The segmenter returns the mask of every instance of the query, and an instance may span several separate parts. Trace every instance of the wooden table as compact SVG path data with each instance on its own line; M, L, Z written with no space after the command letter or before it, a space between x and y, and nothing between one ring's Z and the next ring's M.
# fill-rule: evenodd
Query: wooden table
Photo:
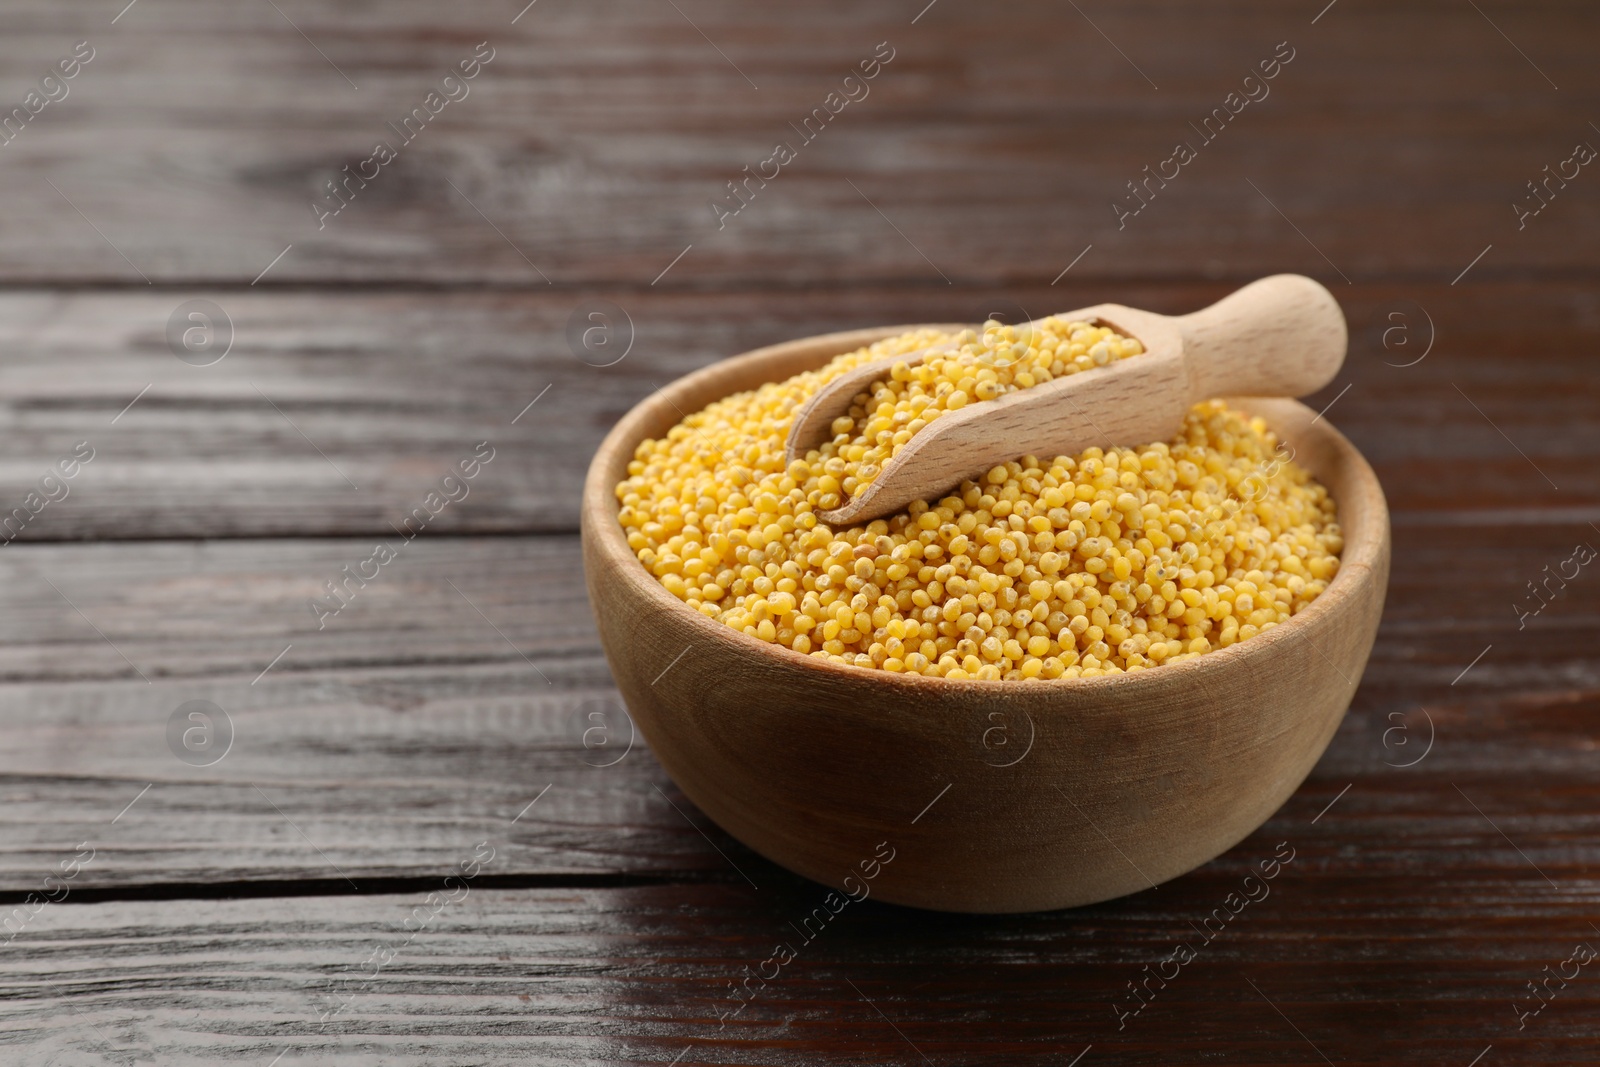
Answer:
M0 104L30 112L0 148L0 433L0 537L0 879L10 913L0 950L0 1064L1459 1064L1588 1064L1600 1055L1599 943L1600 573L1565 561L1600 539L1599 176L1573 160L1575 144L1600 145L1600 12L1575 2L1040 3L471 2L358 4L14 0L0 18ZM575 529L579 480L600 435L631 405L673 377L749 347L826 330L1121 302L1178 313L1280 269L1312 273L1335 289L1352 325L1346 374L1315 399L1379 471L1394 513L1394 574L1378 643L1347 720L1308 782L1259 832L1196 873L1127 898L1073 911L995 918L928 914L870 903L848 912L741 1011L731 990L824 892L760 859L707 823L630 736L584 602ZM335 616L308 607L408 517L481 441L495 459ZM568 345L598 300L622 308L609 350ZM1226 911L1252 866L1293 850L1266 899ZM33 114L26 95L81 40L93 51ZM1131 992L1183 940L1200 949L1178 977ZM725 183L763 170L781 140L795 157L735 200ZM856 94L807 141L796 130L836 90ZM469 81L442 81L453 66L493 52ZM338 212L325 183L355 172ZM409 142L389 128L420 107ZM843 82L877 53L874 79ZM189 302L214 303L209 334Z

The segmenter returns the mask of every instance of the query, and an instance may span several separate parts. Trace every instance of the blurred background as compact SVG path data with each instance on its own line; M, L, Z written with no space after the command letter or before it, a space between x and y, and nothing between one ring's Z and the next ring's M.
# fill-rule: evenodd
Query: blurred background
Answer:
M1580 1062L1600 1053L1593 989L1574 979L1534 1017L1529 983L1595 931L1593 718L1600 689L1595 577L1531 591L1581 543L1600 544L1600 392L1596 383L1600 13L1580 3L1097 0L785 4L692 0L376 3L7 0L0 16L0 727L0 889L12 910L0 956L0 1061L23 1063L938 1062L1093 1063ZM576 535L580 479L601 436L632 405L681 374L758 345L856 326L1043 315L1109 300L1179 314L1280 270L1316 276L1341 299L1352 333L1345 373L1310 402L1353 439L1378 471L1395 517L1395 568L1383 630L1349 717L1310 782L1266 828L1200 872L1122 901L1046 916L959 920L867 904L732 1020L728 988L820 891L754 856L701 817L650 759L612 689L583 594ZM1123 1029L1111 1004L1283 839L1300 850L1276 897ZM421 507L427 527L369 582L340 583ZM485 444L492 455L465 495L436 506L441 478ZM471 862L470 892L434 909L441 879Z
M1274 270L1305 271L1337 289L1352 323L1352 379L1405 405L1351 407L1385 437L1364 444L1394 492L1407 455L1442 433L1477 434L1482 421L1427 362L1401 376L1382 336L1421 351L1429 315L1444 333L1524 335L1555 314L1593 317L1591 303L1559 303L1543 280L1587 271L1597 208L1580 173L1542 215L1519 221L1514 204L1539 205L1529 187L1590 139L1589 15L1572 4L1476 11L1471 4L1333 5L1320 16L1283 5L1001 5L991 11L940 0L918 18L879 4L813 7L535 4L520 12L489 4L201 4L143 0L101 19L78 7L8 5L2 102L15 107L83 40L94 56L0 151L10 198L0 276L6 284L13 465L20 489L65 414L95 403L113 413L152 381L148 410L119 424L115 490L77 504L95 535L346 532L380 518L413 461L550 384L547 409L517 424L514 470L442 524L461 530L571 527L580 470L603 428L652 388L710 359L799 334L887 322L972 318L1008 301L1039 315L1110 298L1176 312ZM166 320L186 298L211 298L233 321L230 358L200 374L169 356ZM563 334L572 310L595 298L621 306L636 335L627 359L601 369L573 356ZM883 42L894 57L809 143L796 130ZM780 141L796 155L733 216L728 183L765 171ZM1208 143L1202 125L1252 74L1263 89ZM252 380L364 489L356 494L263 402ZM456 101L443 97L442 79L481 50L493 55ZM1528 421L1526 397L1472 396L1498 420ZM395 131L433 92L446 105L406 143ZM1527 282L1503 305L1460 296L1492 282ZM1179 141L1197 156L1161 185ZM184 436L191 469L154 428ZM369 164L380 141L397 149L392 163ZM1507 495L1521 469L1483 487ZM1292 54L1269 82L1256 66ZM1466 321L1428 305L1455 298ZM263 474L241 484L235 460Z

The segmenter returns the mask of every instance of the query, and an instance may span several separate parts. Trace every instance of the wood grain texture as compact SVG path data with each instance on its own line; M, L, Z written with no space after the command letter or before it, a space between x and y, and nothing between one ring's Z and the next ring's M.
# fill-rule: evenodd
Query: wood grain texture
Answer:
M430 892L338 898L103 903L49 908L0 955L0 1048L16 1062L265 1064L288 1048L284 1061L340 1064L843 1064L1004 1063L1059 1067L1092 1046L1082 1063L1171 1064L1466 1064L1492 1043L1494 1063L1572 1065L1600 1054L1593 980L1573 982L1521 1032L1511 1002L1526 981L1588 939L1594 881L1580 878L1554 894L1533 873L1497 867L1461 873L1447 885L1413 875L1362 875L1365 854L1337 849L1329 817L1284 828L1293 857L1269 884L1271 893L1222 923L1211 916L1282 837L1251 849L1238 866L1087 909L1006 918L935 915L866 902L852 905L807 938L797 930L824 894L808 885L702 886L507 891L471 885L412 938L405 924ZM1134 1004L1128 988L1183 942L1198 955L1119 1030L1117 1012ZM772 981L733 993L782 943L797 953ZM1220 931L1208 942L1195 928L1209 917ZM396 953L384 967L366 961L387 949Z
M733 353L826 330L925 321L977 321L992 311L1031 317L1112 299L1166 313L1183 313L1225 295L1223 284L1074 285L1070 276L1058 285L1007 290L894 288L685 296L639 291L605 293L632 317L635 344L620 364L596 368L575 356L564 338L567 319L587 296L568 294L163 292L158 294L0 293L0 420L7 438L0 464L0 519L12 512L56 461L85 439L98 451L62 501L48 505L22 529L18 539L387 535L479 440L499 450L464 502L441 511L428 531L462 533L576 530L581 475L605 431L633 405L668 381ZM1588 458L1600 450L1600 386L1588 371L1600 331L1600 304L1585 287L1471 284L1336 287L1350 325L1350 354L1340 379L1308 401L1349 436L1376 469L1403 523L1408 513L1483 515L1506 521L1600 515L1600 471ZM185 365L168 351L163 330L174 308L193 297L217 301L235 322L235 349L210 368Z
M495 877L546 884L598 875L738 877L700 834L705 821L673 790L630 721L598 659L545 668L555 684L547 686L526 664L299 671L252 686L248 677L163 682L156 685L81 682L68 686L8 685L0 695L0 711L9 739L0 769L5 811L0 821L0 891L17 904L82 841L96 850L94 859L71 884L77 892L182 894L182 885L253 894L302 882L301 892L344 894L375 891L449 871L463 849L492 831L501 845ZM180 707L198 699L221 707L232 746L211 766L190 766L168 744L168 721Z
M420 878L448 866L459 843L519 811L540 788L553 786L518 828L503 869L510 877L691 872L740 880L695 827L750 872L774 869L707 822L673 789L644 745L626 749L627 725L584 605L576 536L425 540L320 631L305 602L310 587L371 547L358 539L10 546L0 589L0 647L7 657L0 692L0 786L6 801L0 852L0 891L21 900L77 841L109 842L108 859L83 871L85 890L165 892L299 880L336 892L346 885L317 848L357 880ZM1520 629L1514 606L1534 604L1525 584L1599 536L1582 521L1563 525L1397 526L1389 607L1350 713L1302 793L1280 817L1326 803L1351 782L1349 834L1339 844L1400 875L1521 861L1496 838L1467 843L1463 822L1443 836L1431 812L1467 813L1451 782L1467 787L1539 865L1579 872L1598 862L1586 797L1593 781L1589 720L1600 701L1600 622L1586 573ZM183 766L166 746L165 723L180 703L213 700L233 718L238 746L213 768ZM1528 767L1538 768L1542 811L1520 796ZM148 783L152 787L123 819L109 823ZM975 732L971 752L999 760ZM83 616L39 580L54 580ZM118 649L154 681L142 681ZM259 681L274 655L294 645Z
M923 4L743 4L534 6L491 0L451 4L220 6L196 0L145 1L111 24L122 4L82 9L33 0L9 6L0 57L8 109L78 39L91 41L97 56L2 152L13 198L0 280L67 284L250 283L288 246L261 285L337 282L524 286L648 283L692 243L663 286L809 285L816 279L1047 283L1092 243L1074 272L1101 279L1250 278L1286 268L1354 278L1452 278L1491 242L1496 247L1476 269L1488 276L1593 270L1593 247L1567 238L1600 222L1595 199L1571 188L1521 230L1511 204L1592 132L1587 101L1600 86L1589 53L1600 15L1576 1L1486 10L1430 1L1388 6L1347 0L1325 15L1258 0L1216 7L1081 5L1082 13L1037 0L986 7L941 3L911 24ZM356 166L482 40L496 50L466 98L450 104L320 231L310 208L329 180ZM808 144L794 130L883 41L895 58ZM798 155L719 230L712 200L737 205L726 185L771 157L782 140ZM1293 57L1217 135L1198 129L1280 47ZM1148 181L1182 140L1198 154L1120 226L1112 203L1140 204L1128 183Z
M1575 0L1308 4L961 4L459 3L217 5L188 0L72 5L16 0L0 20L0 116L81 39L97 56L0 154L7 192L0 270L0 521L79 440L97 456L0 554L0 915L22 904L81 840L100 849L69 895L0 947L0 1061L36 1064L547 1063L1073 1063L1186 1064L1575 1064L1600 1059L1591 966L1520 1032L1513 1001L1596 932L1595 717L1600 710L1600 615L1588 567L1531 614L1530 586L1600 535L1594 168L1538 199L1528 187L1594 134L1596 10ZM1336 289L1351 326L1346 373L1312 401L1372 462L1395 508L1392 593L1353 706L1304 786L1254 835L1195 873L1121 900L1070 912L980 920L853 904L727 1027L730 985L809 915L825 892L757 858L697 813L642 748L604 769L582 733L615 697L577 582L581 472L609 426L654 389L728 354L830 330L1056 311L1110 300L1177 314L1281 269L1309 272ZM381 579L319 633L304 597L415 509L449 466L487 437L498 458ZM483 40L496 58L349 206L319 231L309 203ZM882 40L897 50L870 89L719 230L711 206ZM1113 1007L1285 840L1295 862L1123 1030ZM320 1034L326 985L403 938L404 918L486 839L497 862ZM1282 40L1296 58L1120 230L1113 203L1164 161ZM210 769L180 764L161 728L176 703L199 697L236 712L238 747ZM178 363L163 333L177 305L199 297L222 304L238 329L228 358L208 369ZM589 367L563 337L570 314L600 297L626 309L638 340L622 364Z
M307 608L324 581L372 553L372 542L298 540L11 547L3 559L0 713L8 741L0 749L0 865L14 868L0 887L19 894L32 889L63 845L90 839L105 850L77 884L96 888L305 880L343 890L446 866L463 838L514 816L538 796L502 857L507 875L727 870L690 821L658 792L668 784L634 730L602 664L578 573L576 539L427 539L410 544L336 615L320 619ZM212 766L187 766L172 749L168 720L195 699L214 703L230 726L233 746Z
M349 668L516 666L537 682L535 666L551 675L570 669L587 684L604 676L587 673L600 654L586 606L577 536L420 540L406 551L416 550L320 630L305 601L327 575L371 550L366 540L237 541L208 544L13 545L0 586L0 636L6 684L120 681L145 687L133 664L156 682L222 678L253 680L288 643L296 644L259 685L301 673ZM1533 691L1594 684L1592 643L1600 634L1587 571L1523 623L1516 612L1538 606L1526 583L1545 577L1583 543L1600 546L1600 537L1579 517L1563 523L1396 524L1393 588L1366 684L1440 695L1486 643L1495 642L1506 652L1486 657L1454 695L1488 686L1498 695L1517 686ZM83 615L41 581L44 576L54 581ZM133 661L123 660L102 633ZM470 599L450 590L447 577Z
M373 555L379 538L8 546L0 557L0 679L21 682L91 682L116 678L138 683L241 677L251 682L292 642L294 649L274 665L257 689L304 672L366 666L442 669L518 664L534 685L544 688L538 672L563 671L570 660L590 683L603 676L585 672L595 653L595 637L571 538L431 538L425 533L409 543L392 533L384 541L398 556L362 586L342 583ZM347 602L343 607L325 591L328 581L340 582Z

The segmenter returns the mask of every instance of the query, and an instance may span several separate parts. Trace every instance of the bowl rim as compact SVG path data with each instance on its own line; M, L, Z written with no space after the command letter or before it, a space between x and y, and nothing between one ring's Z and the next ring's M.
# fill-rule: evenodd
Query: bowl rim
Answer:
M1216 672L1239 668L1246 662L1274 655L1281 643L1301 636L1326 660L1310 631L1332 623L1340 609L1354 598L1359 584L1373 581L1390 537L1388 509L1378 478L1357 448L1326 419L1319 415L1304 427L1303 443L1320 437L1348 473L1348 481L1365 489L1366 520L1358 532L1344 523L1344 502L1337 499L1344 542L1339 569L1322 594L1298 614L1250 638L1181 662L1110 675L1003 682L975 679L951 679L842 664L753 637L688 607L648 572L628 544L617 516L621 507L606 471L620 452L624 469L645 435L643 424L653 415L652 404L658 397L682 413L689 402L695 411L744 389L724 389L705 401L689 398L722 379L816 345L818 349L813 369L842 354L884 338L920 328L960 329L964 324L924 323L841 331L785 341L722 359L667 383L636 403L608 432L593 457L584 482L580 521L583 540L601 550L609 560L625 559L609 578L630 582L651 601L709 643L726 642L755 656L767 656L801 671L818 671L840 683L908 694L937 692L941 697L1015 692L1018 696L1094 692L1101 697L1117 690L1131 698L1187 682L1202 684ZM1310 415L1311 410L1294 399L1230 397L1226 400L1253 415L1249 402L1267 400ZM1317 478L1332 494L1329 479Z

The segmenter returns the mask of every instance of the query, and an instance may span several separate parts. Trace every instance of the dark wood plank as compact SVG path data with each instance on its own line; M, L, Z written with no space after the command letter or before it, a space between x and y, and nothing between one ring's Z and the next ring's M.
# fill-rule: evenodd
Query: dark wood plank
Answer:
M117 682L251 681L274 663L257 688L291 677L349 668L454 670L486 665L522 670L531 682L563 672L584 686L605 682L584 591L577 537L432 538L425 535L408 544L391 537L399 555L335 614L313 612L310 603L345 566L372 555L371 539L297 539L8 546L0 567L0 681L17 685ZM1461 684L1497 694L1555 692L1595 686L1596 575L1569 562L1579 544L1600 547L1600 535L1584 521L1561 524L1401 525L1396 530L1394 576L1366 683L1420 699L1444 693L1488 642L1497 646ZM1529 582L1549 579L1542 601L1529 592ZM1564 588L1552 576L1577 572Z
M580 479L600 438L627 408L666 382L723 356L797 336L875 324L1066 310L1110 299L1171 313L1192 310L1225 294L1229 284L1069 284L1056 286L978 289L871 288L838 292L690 295L640 291L612 293L633 322L634 346L615 366L592 367L567 347L565 323L584 298L574 294L36 293L0 295L0 408L8 444L0 466L0 518L12 514L55 462L87 440L96 458L17 535L28 540L222 536L389 535L450 469L485 440L497 451L465 498L430 521L430 534L574 530ZM1465 283L1335 287L1351 322L1352 346L1344 376L1314 399L1372 460L1402 523L1410 513L1461 512L1429 522L1599 519L1600 476L1590 458L1600 450L1600 390L1589 371L1599 332L1591 297L1578 287ZM195 368L174 358L163 337L168 316L193 294L215 300L234 321L234 349L216 365Z
M574 538L423 539L409 545L321 629L307 602L342 566L370 555L370 542L297 540L12 547L4 560L5 684L0 684L0 718L9 739L0 749L0 864L28 872L0 888L29 887L67 837L105 842L106 852L81 884L101 887L301 879L337 888L414 877L445 865L460 836L518 815L534 798L502 860L507 874L731 870L658 789L670 787L633 728L610 682L587 610ZM175 755L168 721L189 701L211 701L232 735L232 745L217 762L194 767Z
M105 859L84 871L82 887L109 893L304 880L330 890L434 875L461 841L515 815L547 785L551 789L516 827L502 870L522 878L614 874L738 877L700 832L705 821L672 789L642 743L634 745L585 611L576 538L420 538L320 630L306 600L342 565L371 550L356 539L10 546L0 589L0 722L8 741L0 750L0 891L26 894L73 842L105 842ZM1374 869L1459 874L1488 866L1515 870L1523 861L1473 815L1457 787L1467 791L1543 870L1558 878L1583 877L1596 860L1591 721L1600 700L1600 621L1587 569L1522 628L1512 606L1541 569L1600 537L1585 524L1398 528L1390 605L1351 713L1308 784L1279 818L1296 819L1352 789L1322 828ZM215 702L234 727L235 746L213 767L186 766L168 745L168 719L188 700ZM761 862L713 828L703 827L740 867ZM952 773L975 761L983 750L951 754Z
M420 537L410 543L392 534L387 541L397 556L364 585L342 584L344 607L325 590L374 555L375 539L107 543L83 545L11 545L0 562L0 646L0 678L21 683L126 680L138 685L206 678L242 678L249 684L273 663L256 688L310 672L362 667L464 669L478 665L517 666L541 690L549 687L539 674L566 671L569 683L595 685L607 677L596 668L597 638L588 609L575 537L490 538Z
M102 894L173 893L178 886L301 885L301 892L369 893L431 877L450 866L462 842L495 830L502 844L496 876L541 882L597 875L739 878L699 832L707 822L677 794L633 728L599 660L591 657L543 668L552 685L526 664L292 671L252 686L247 677L177 682L4 687L0 692L0 719L11 737L0 765L0 890L19 901L56 865L61 849L86 840L97 852L75 884ZM175 715L185 730L197 705L218 739L231 737L231 745L214 763L196 767L180 759L168 726Z
M1037 0L992 5L852 4L795 5L698 0L686 6L595 4L523 8L510 0L360 6L143 3L111 23L123 4L79 8L35 0L7 7L1 45L8 109L80 38L97 49L93 61L3 149L12 200L0 280L73 284L249 283L292 244L262 284L341 281L516 285L647 284L690 244L695 246L662 284L699 287L883 280L1046 283L1092 243L1076 272L1094 278L1251 277L1285 266L1356 278L1423 276L1446 282L1492 242L1483 275L1595 269L1594 243L1569 239L1600 221L1586 174L1520 231L1512 203L1593 132L1585 102L1598 86L1589 53L1600 15L1575 1L1524 7L1344 2L1325 15L1259 0L1217 7L1084 5L1081 13ZM490 65L408 145L387 131L483 40L496 50ZM328 180L368 158L380 137L394 140L401 154L320 231L310 206ZM808 145L793 130L882 41L896 50L892 63ZM1282 41L1295 58L1210 144L1195 129ZM799 153L724 229L709 205L784 140ZM1200 153L1121 230L1112 204L1184 140Z
M516 814L548 786L550 791L519 825L524 844L506 854L508 872L699 870L723 862L655 789L667 782L633 732L594 642L573 539L446 539L417 540L321 629L307 602L341 566L369 555L371 544L352 540L12 547L7 566L8 685L0 688L0 718L14 733L3 754L6 811L1 851L30 872L58 847L60 836L116 834L115 859L86 878L96 886L302 878L335 882L407 877L437 867L459 834ZM194 699L216 703L231 725L234 746L214 766L187 766L172 751L167 725L180 706ZM137 795L138 806L111 823Z
M10 195L0 259L0 523L79 440L96 456L0 555L0 1060L33 1063L449 1063L1572 1064L1600 1057L1592 966L1519 1030L1529 988L1584 944L1599 947L1593 722L1600 704L1600 619L1591 567L1531 594L1581 543L1600 546L1600 401L1593 379L1596 204L1586 169L1520 229L1513 204L1593 131L1595 11L1586 5L1312 4L963 5L585 4L210 5L164 0L92 10L25 0L0 15L0 114L80 38L97 57L0 155ZM598 439L624 409L666 381L727 354L825 329L1120 302L1184 312L1257 275L1290 268L1335 285L1353 329L1347 374L1315 399L1375 464L1395 512L1390 605L1351 712L1308 782L1260 831L1197 872L1115 902L1047 915L971 919L854 903L811 943L798 928L826 892L770 865L704 821L630 735L587 616L574 536L578 482ZM353 204L319 231L307 202L480 40L495 61ZM871 90L720 231L708 204L883 39L898 51ZM402 522L455 463L486 439L496 458L350 605L320 628L306 601ZM1296 56L1257 102L1120 229L1111 203L1285 39ZM623 363L598 369L567 348L568 317L597 297L623 305L638 336ZM211 368L180 363L164 334L177 306L203 297L232 317L234 348ZM220 762L193 767L170 747L169 717L195 699L224 708L235 739ZM1282 841L1296 859L1214 942L1196 929ZM403 922L484 841L496 850L468 892L408 941ZM786 940L800 955L737 1016L730 988ZM1182 942L1200 953L1134 1017L1130 987ZM38 915L28 902L83 842L95 856ZM384 947L400 952L370 985L353 972ZM350 977L348 1010L324 1023L332 985Z
M0 1040L14 1059L41 1062L267 1063L289 1049L283 1062L537 1064L1071 1063L1162 1064L1466 1064L1492 1045L1489 1063L1562 1065L1591 1061L1600 1050L1594 980L1575 979L1520 1032L1512 1003L1525 983L1598 939L1592 928L1592 880L1552 895L1537 878L1503 871L1439 883L1407 873L1360 875L1364 855L1333 851L1302 818L1287 829L1294 860L1208 941L1196 928L1244 884L1242 869L1225 869L1089 909L976 919L857 902L801 931L826 896L821 886L795 884L504 891L464 882L437 890L456 902L428 905L427 890L388 896L59 904L46 908L0 957ZM1139 1013L1117 1024L1133 1000L1127 989L1182 943L1197 954ZM770 982L751 981L743 1011L732 993L779 945L796 955ZM459 843L460 859L472 858L489 833ZM1271 859L1275 847L1251 844L1250 861Z

